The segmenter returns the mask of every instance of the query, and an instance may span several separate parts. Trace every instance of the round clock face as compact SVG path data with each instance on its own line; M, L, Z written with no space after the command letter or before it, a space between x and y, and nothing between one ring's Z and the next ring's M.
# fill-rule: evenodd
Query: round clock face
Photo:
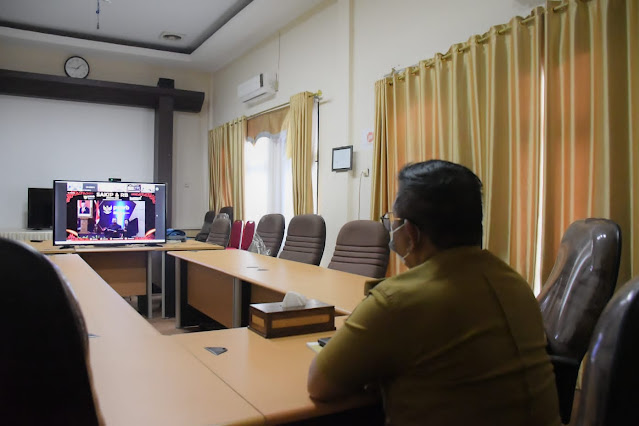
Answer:
M74 56L67 59L64 66L65 72L69 77L76 78L86 78L89 73L89 66L86 60L78 56Z

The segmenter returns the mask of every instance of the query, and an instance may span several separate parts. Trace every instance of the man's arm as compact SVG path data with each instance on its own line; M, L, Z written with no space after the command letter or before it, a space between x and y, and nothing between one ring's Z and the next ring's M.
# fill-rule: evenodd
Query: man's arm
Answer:
M366 384L376 382L379 378L387 375L393 368L393 362L391 357L395 327L393 321L386 308L385 300L379 295L375 296L369 295L354 311L312 362L309 369L307 388L311 398L319 400L332 400L362 390Z
M317 355L312 361L309 370L307 385L307 387L310 397L322 401L328 401L349 394L353 390L344 388L331 382L322 372L317 365Z

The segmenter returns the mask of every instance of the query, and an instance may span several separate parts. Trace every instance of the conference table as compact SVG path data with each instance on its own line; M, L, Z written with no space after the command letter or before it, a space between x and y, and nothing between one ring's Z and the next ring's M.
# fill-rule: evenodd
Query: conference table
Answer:
M121 297L134 296L143 296L139 305L141 312L146 314L148 318L152 318L152 253L161 252L161 274L160 283L162 299L162 317L167 316L167 301L173 305L173 286L167 290L167 281L165 272L167 268L166 251L190 251L221 250L221 246L193 240L170 242L164 244L150 245L141 244L54 246L51 240L31 242L25 242L42 253L48 255L64 253L78 253Z
M166 337L181 344L207 367L244 398L264 416L267 424L276 424L299 421L320 416L337 413L378 404L379 396L364 393L327 403L312 400L308 395L306 388L308 370L315 353L307 346L307 342L316 342L318 338L330 336L335 332L325 332L270 339L266 339L246 327L221 330L182 334ZM205 347L224 347L226 352L216 355L208 351ZM336 318L336 324L338 328L342 325L346 316Z
M262 255L240 250L220 250L216 251L182 252L169 251L168 254L178 259L175 266L176 280L176 328L190 325L183 317L183 312L187 307L191 307L229 328L240 327L249 303L265 303L282 301L284 295L290 291L295 291L311 299L315 299L335 306L336 315L347 315L359 304L364 297L365 282L371 278L354 274Z
M77 254L67 253L47 256L66 279L79 303L89 334L89 361L94 391L105 424L123 425L152 424L269 424L298 421L334 413L340 414L355 409L367 410L379 402L379 397L363 393L329 403L310 400L306 388L306 378L309 366L315 353L305 344L334 333L326 332L272 339L266 339L246 328L238 328L170 336L163 336L141 316ZM227 351L217 356L206 350L207 346L225 347ZM342 310L355 300L344 296ZM267 260L263 266L282 262L287 265L283 260ZM342 326L345 316L336 318L336 327ZM354 284L367 278L352 276ZM324 289L318 293L328 297L329 290ZM288 277L296 277L295 272L289 272ZM313 267L316 273L325 268ZM246 257L238 252L233 257Z
M50 262L57 266L70 285L79 303L89 334L89 362L91 369L93 387L103 419L107 425L139 425L143 424L170 425L185 424L194 425L217 424L263 424L265 420L263 415L217 375L175 341L163 336L141 316L76 253L49 255Z

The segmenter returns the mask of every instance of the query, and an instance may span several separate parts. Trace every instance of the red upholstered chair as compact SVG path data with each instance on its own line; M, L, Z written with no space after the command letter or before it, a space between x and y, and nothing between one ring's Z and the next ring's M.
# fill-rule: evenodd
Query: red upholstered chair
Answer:
M239 249L241 239L242 235L242 227L243 223L241 220L237 220L232 223L229 244L227 249Z
M242 235L241 247L240 245L241 250L248 250L248 249L252 242L255 230L255 221L247 221L244 226L244 229Z

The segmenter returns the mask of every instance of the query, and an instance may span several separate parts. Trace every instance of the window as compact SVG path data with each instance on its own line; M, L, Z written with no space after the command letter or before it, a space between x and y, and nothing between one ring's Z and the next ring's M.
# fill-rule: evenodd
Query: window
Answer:
M258 137L255 142L246 141L244 153L245 179L244 185L245 203L245 220L251 220L258 222L263 215L271 213L280 213L284 215L287 224L294 215L293 210L292 179L292 160L286 157L286 130L278 134ZM317 101L314 106L313 117L313 145L312 182L315 213L317 211L318 149L318 122L319 112Z

